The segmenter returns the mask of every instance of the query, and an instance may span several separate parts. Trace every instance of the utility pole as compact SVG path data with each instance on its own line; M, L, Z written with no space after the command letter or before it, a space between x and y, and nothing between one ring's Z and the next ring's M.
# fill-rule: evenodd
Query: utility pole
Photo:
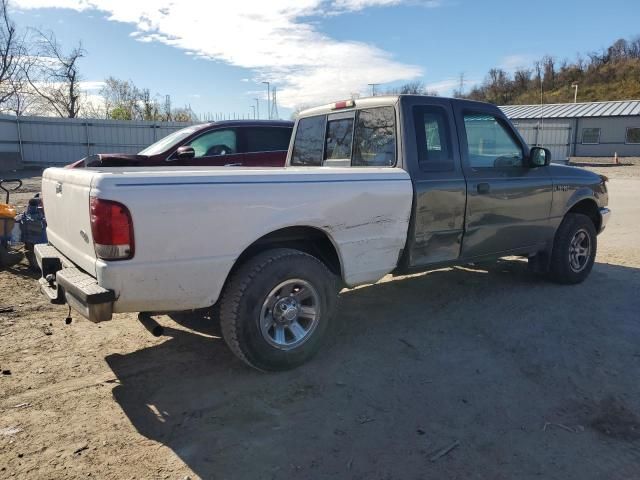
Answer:
M465 73L463 72L462 71L459 75L459 96L462 97L464 92L465 78Z
M275 85L272 90L272 94L271 113L271 118L278 119L279 117L276 92L277 90Z
M255 98L256 106L256 111L257 119L260 119L259 108L259 99L257 98Z
M575 89L574 94L574 103L577 103L578 87L579 86L578 82L574 82L572 85L573 88Z
M267 85L267 101L268 103L267 108L268 118L270 121L271 117L271 113L270 86L270 82L266 81L263 81L262 83Z
M252 109L252 113L253 119L256 119L256 107L254 105L250 105L250 106Z
M375 87L379 85L378 83L370 83L367 85L371 87L371 96L375 96Z

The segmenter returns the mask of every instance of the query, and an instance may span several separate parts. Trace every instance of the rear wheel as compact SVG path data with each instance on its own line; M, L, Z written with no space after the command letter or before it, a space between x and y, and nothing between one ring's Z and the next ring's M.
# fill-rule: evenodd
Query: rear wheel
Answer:
M591 219L586 215L574 213L568 213L558 229L555 236L550 266L550 273L551 279L559 283L568 284L576 284L585 280L591 271L595 260L597 245L597 233Z
M312 357L319 349L329 325L337 294L336 278L321 261L314 257L298 250L280 248L263 252L250 259L233 274L222 295L220 302L220 318L223 337L235 355L252 367L262 370L284 370L300 365Z

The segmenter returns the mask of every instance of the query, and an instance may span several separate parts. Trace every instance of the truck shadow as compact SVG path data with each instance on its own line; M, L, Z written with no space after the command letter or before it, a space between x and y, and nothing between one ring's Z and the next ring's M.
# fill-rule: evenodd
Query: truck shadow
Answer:
M638 325L640 269L598 263L589 279L581 286L568 287L549 284L528 273L524 262L504 260L495 265L446 269L342 292L335 326L325 347L313 361L293 371L265 375L245 367L227 350L209 310L173 316L180 328L166 328L167 342L125 355L111 355L106 359L119 381L112 394L137 430L144 436L167 446L200 478L414 478L429 474L446 478L453 470L463 477L506 478L522 477L522 473L576 478L593 476L594 464L611 473L607 457L618 447L602 443L594 429L569 444L557 435L541 432L545 421L590 426L592 408L567 410L567 405L595 405L603 397L640 399L640 385L628 362L638 362ZM433 452L457 439L462 443L459 451L438 462L429 462ZM615 468L639 470L640 456L617 457ZM627 400L626 410L640 410L637 400ZM589 457L591 462L574 462Z

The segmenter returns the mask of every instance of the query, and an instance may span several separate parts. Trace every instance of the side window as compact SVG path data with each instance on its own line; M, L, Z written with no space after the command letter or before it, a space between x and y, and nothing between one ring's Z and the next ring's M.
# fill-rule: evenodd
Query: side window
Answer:
M600 144L600 128L583 128L582 135L582 144Z
M640 144L640 127L628 127L626 131L626 137L625 142L628 144Z
M299 120L295 138L291 161L291 165L296 166L321 166L323 161L323 150L325 135L326 115L309 117Z
M437 172L454 170L454 160L452 152L451 136L447 112L442 107L434 106L418 106L413 109L419 167L423 171Z
M523 166L523 152L521 146L512 136L510 131L493 115L468 113L463 116L467 139L469 163L472 168L494 168L517 167Z
M243 131L245 139L246 153L259 152L284 151L288 150L292 129L281 127L245 127Z
M193 147L195 151L195 158L233 154L237 153L236 131L232 129L225 129L208 132L198 137L190 142L189 146Z
M395 132L395 112L393 107L378 107L380 108L363 109L358 111L354 135L354 140L352 166L395 166L396 147Z
M354 118L342 118L344 119L329 120L327 124L327 130L325 144L325 160L346 159L350 160L352 151L353 128Z

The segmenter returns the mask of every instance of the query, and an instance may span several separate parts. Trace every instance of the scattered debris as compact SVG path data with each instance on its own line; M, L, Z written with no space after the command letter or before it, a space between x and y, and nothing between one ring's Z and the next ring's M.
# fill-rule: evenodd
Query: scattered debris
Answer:
M341 381L337 381L334 383L338 386L342 386L340 387L346 386L346 383Z
M27 408L32 406L32 404L30 403L21 403L11 407L14 408L18 409L23 408Z
M11 436L21 432L23 429L17 426L11 426L13 427L8 427L1 429L0 430L0 435L5 436Z
M52 329L48 326L47 325L43 325L40 329L45 335L49 336L53 334L53 333Z
M347 465L347 469L350 470L352 469L353 463L353 458L352 458L348 461Z
M5 370L2 370L2 375L12 375L11 370L7 369L3 369Z
M367 416L368 415L359 415L356 420L358 423L363 424L375 421L376 420L372 418Z
M0 307L0 313L10 313L14 312L14 307L10 306L2 306L4 307Z
M426 433L426 431L422 429L418 428L416 431L417 434L420 435L425 435Z
M442 448L434 453L430 458L430 462L434 462L443 457L447 455L461 444L460 443L457 439L456 441L455 441L451 444L447 446Z
M83 451L89 449L88 444L83 444L79 446L72 452L75 454L79 454Z
M580 426L574 427L570 427L566 425L558 423L546 422L545 423L542 430L545 431L550 427L556 427L562 429L571 433L576 433L580 431L584 431L584 427Z
M44 368L39 368L36 373L41 374L45 373L45 372Z
M405 345L410 348L415 350L416 348L413 344L402 338L399 338L398 340Z

